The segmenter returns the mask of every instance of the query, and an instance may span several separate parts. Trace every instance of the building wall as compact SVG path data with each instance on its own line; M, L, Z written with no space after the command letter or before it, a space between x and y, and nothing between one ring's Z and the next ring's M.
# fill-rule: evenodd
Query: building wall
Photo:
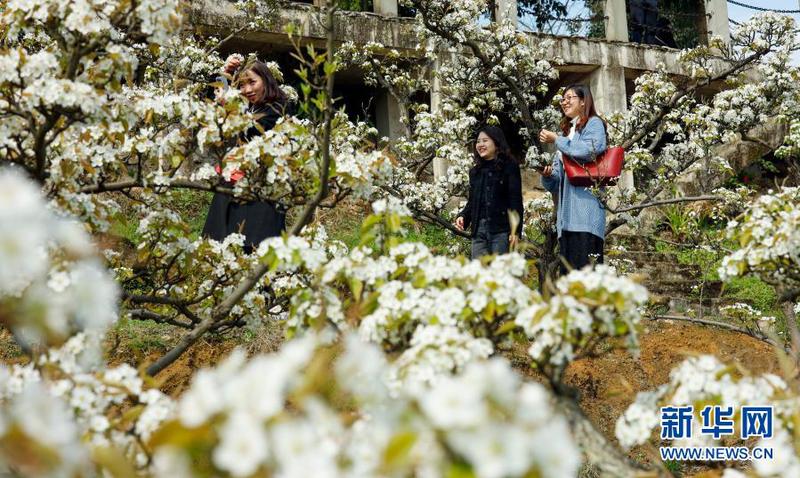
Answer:
M556 66L561 74L558 86L577 81L589 83L593 90L599 111L604 114L625 110L627 105L626 83L645 72L654 70L660 65L671 74L681 76L687 73L678 62L678 50L627 42L626 0L605 0L606 39L593 39L529 33L532 43L547 39L554 41L549 56L561 58L564 63ZM337 41L378 42L412 56L417 45L413 19L397 17L397 0L373 0L375 13L363 12L340 12L334 35ZM289 23L297 24L299 34L295 40L322 46L326 36L321 21L317 20L314 6L296 4L282 9L272 26L258 31L243 31L237 35L232 44L241 46L246 45L252 50L279 51L293 49L291 41L283 31L283 26ZM208 0L195 0L189 6L188 27L202 34L224 36L248 23L249 19L227 2ZM394 138L403 131L396 102L390 95L377 93L374 103L375 122L382 134ZM707 16L707 31L728 38L726 0L698 0L703 2ZM512 0L498 0L496 18L516 17L516 2ZM439 104L435 86L431 96L432 109ZM437 175L445 173L446 165L437 164L434 169Z

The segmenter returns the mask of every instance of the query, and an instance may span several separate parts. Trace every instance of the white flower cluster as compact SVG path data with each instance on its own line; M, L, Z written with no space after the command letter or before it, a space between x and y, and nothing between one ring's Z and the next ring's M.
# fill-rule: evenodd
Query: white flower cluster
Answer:
M790 122L788 133L784 139L784 144L775 151L775 155L782 158L793 158L800 157L800 120L796 119Z
M367 85L390 88L393 93L403 99L408 99L416 92L430 89L430 83L424 74L424 68L414 60L402 55L396 49L391 49L380 43L370 41L365 44L357 44L351 41L343 43L336 51L337 61L344 66L349 65L358 67L364 71L364 80ZM418 52L426 61L424 50Z
M119 28L137 25L139 30L155 43L162 43L167 41L170 34L174 33L180 25L180 17L178 13L178 2L174 0L149 0L138 2L133 10L128 2L116 0L70 0L66 1L46 0L12 0L5 5L1 21L11 27L10 36L15 37L32 23L47 25L57 24L71 35L89 37L107 35Z
M591 346L602 337L626 336L629 349L634 350L638 347L636 330L641 318L640 308L647 302L648 295L646 289L627 278L618 276L610 267L599 265L593 268L589 267L572 271L558 280L555 285L555 294L548 300L539 300L517 314L515 321L518 326L522 327L532 341L529 353L537 365L550 377L558 378L568 363L578 357L592 352Z
M383 354L375 347L349 336L343 349L319 346L316 338L312 335L287 343L279 353L246 360L242 353L236 353L214 369L201 371L178 405L178 420L165 426L154 454L154 476L193 476L202 472L226 473L239 477L265 471L282 476L375 476L391 470L389 476L442 476L456 464L480 477L523 476L534 472L544 477L574 476L581 460L564 420L555 414L544 389L539 384L522 383L505 361L495 360L471 364L461 373L426 387L396 391L392 398L385 381L392 371ZM211 465L190 459L191 450L199 446L210 451ZM187 433L195 438L189 443L183 438Z
M756 199L739 220L733 220L728 223L728 237L737 241L740 248L724 258L719 269L720 277L724 280L749 273L757 274L768 280L782 280L796 276L800 260L800 188L790 187L776 193L770 192Z
M417 328L414 332L407 349L392 363L392 373L389 381L395 388L404 387L417 387L431 384L455 372L461 371L465 365L474 361L488 358L494 351L494 347L491 341L485 338L476 338L472 334L465 332L454 326L430 325L424 325Z
M244 235L232 234L220 242L208 239L190 240L188 228L178 214L164 207L152 209L145 207L141 210L138 232L140 239L138 247L140 260L154 270L171 270L174 276L155 275L144 280L138 280L122 257L112 255L110 262L117 272L117 276L135 296L144 298L126 300L125 305L132 310L148 303L157 304L158 313L173 323L177 322L191 326L185 319L186 311L196 316L205 316L211 313L251 270L262 264L269 265L269 272L262 277L258 286L251 291L232 309L229 322L241 321L254 326L269 317L279 315L286 310L281 307L275 308L276 304L289 295L289 291L301 290L309 287L313 279L309 274L327 261L342 254L346 249L340 242L329 240L323 228L310 228L301 236L279 237L268 238L255 246L250 254L245 253ZM169 193L143 198L149 203L152 198L168 199ZM182 277L176 282L173 277Z
M757 476L774 478L799 475L800 463L794 444L796 418L799 412L798 401L781 378L771 374L756 376L742 376L740 369L722 364L716 357L706 355L688 359L670 372L670 382L651 392L639 392L634 402L618 420L614 432L625 449L645 443L651 438L653 430L661 423L660 408L666 406L693 406L692 437L673 441L683 446L714 446L713 437L699 433L702 422L700 414L704 407L717 405L734 409L734 422L736 429L731 440L742 444L738 428L742 422L739 411L741 406L773 406L774 413L773 424L774 438L760 441L754 445L773 447L775 459L753 459L753 470ZM735 445L729 441L725 441L728 446Z
M734 189L730 188L717 188L711 193L723 199L714 203L711 212L711 217L716 220L723 220L726 222L742 214L747 206L754 198L756 191L746 186L739 186Z
M347 257L342 257L325 264L318 274L324 286L336 290L343 285L347 287L352 300L358 302L374 293L374 306L369 308L358 325L361 336L369 341L384 342L387 346L403 344L409 339L407 335L423 324L453 325L468 330L472 327L483 327L485 322L494 323L503 317L511 316L527 304L531 293L520 279L526 268L525 261L520 255L512 254L498 257L486 266L477 261L468 261L433 255L427 247L419 243L402 243L390 249L386 255L379 255L360 249L355 250Z
M553 200L553 196L548 191L540 197L528 200L524 205L524 221L523 230L526 237L533 241L540 237L544 236L547 232L555 230L555 206Z
M17 370L9 371L4 366L0 370L0 387L4 395L0 402L0 437L9 443L10 447L5 447L0 454L4 466L11 466L23 475L48 477L67 476L90 476L92 470L89 453L81 444L81 434L79 428L71 418L67 405L49 393L37 379L28 379L34 372ZM30 449L42 453L31 456ZM8 392L11 387L20 389L13 393Z
M394 171L394 167L389 157L384 151L376 149L368 138L377 136L377 130L363 122L355 123L350 122L344 113L338 113L337 118L337 127L334 131L332 145L335 176L334 180L337 187L345 189L352 189L354 197L368 199L374 195L379 187L390 182Z
M790 50L797 45L796 24L793 17L775 12L764 12L754 15L746 22L731 31L731 41L741 48L740 55L744 56L754 53L762 53L771 49L776 49L781 52Z
M65 476L75 472L84 476L92 476L91 449L115 449L130 463L141 469L149 464L148 451L144 445L165 420L174 415L175 405L171 399L156 389L145 390L143 381L136 370L126 364L111 368L97 367L83 363L85 355L94 353L99 336L79 334L69 339L61 348L51 349L34 363L25 366L15 365L9 369L0 366L0 438L7 444L0 453L3 463L24 470L31 476ZM127 419L114 418L121 408L127 410Z
M94 256L91 241L79 223L58 217L46 208L44 201L34 185L20 173L8 168L0 169L0 264L0 305L4 309L3 322L22 340L50 344L59 344L77 330L102 331L117 318L117 286L106 272L98 257Z
M533 145L528 148L525 157L525 165L530 168L543 168L543 167L551 164L552 160L552 155L544 151L540 151L539 147Z
M760 330L771 326L776 321L776 317L772 316L766 316L760 311L745 303L736 303L731 305L720 307L720 315L740 322L749 327L753 327Z
M372 209L375 215L383 215L392 214L402 216L410 216L411 212L400 200L393 196L389 196L378 200L372 203Z
M487 10L487 2L483 0L459 0L455 1L437 0L414 1L414 6L417 10L419 16L425 16L426 28L435 32L439 31L451 33L454 41L458 42L473 38L476 34L480 34L482 27L477 20Z
M730 47L723 45L718 38L709 44L681 53L681 60L698 83L727 71L734 62L742 65L728 77L732 87L719 92L707 100L684 94L685 86L676 84L664 70L643 75L636 80L636 91L631 99L631 108L623 117L612 119L611 142L619 144L635 136L647 125L653 127L626 152L626 166L636 173L637 190L645 191L665 191L679 174L691 171L703 171L706 177L732 173L731 165L715 154L714 148L721 143L730 141L767 122L770 117L783 114L792 119L796 107L797 67L791 65L791 52L799 44L792 17L767 12L755 16L732 34ZM723 51L726 62L718 61L717 51ZM760 81L749 80L751 74L757 75ZM665 141L664 133L670 134L669 139Z
M408 167L396 167L391 184L409 208L416 211L439 214L453 195L465 195L469 182L468 170L473 166L473 157L471 153L472 131L477 124L477 118L466 114L460 109L443 108L439 113L420 112L416 115L412 138L400 138L393 147ZM412 170L419 158L430 157L432 161L442 161L448 165L446 173L432 182L419 181Z

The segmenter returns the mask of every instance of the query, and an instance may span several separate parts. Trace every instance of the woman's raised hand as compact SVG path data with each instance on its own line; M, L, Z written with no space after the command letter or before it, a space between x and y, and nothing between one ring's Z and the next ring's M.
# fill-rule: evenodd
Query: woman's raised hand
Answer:
M225 73L231 74L238 69L241 65L242 59L241 55L236 54L232 54L227 57L225 62L224 69Z
M544 129L542 129L539 134L539 138L540 142L545 143L554 143L557 137L557 135L555 132Z
M549 177L551 176L553 172L553 168L552 165L546 165L541 172L541 175L545 177Z
M462 231L464 230L464 219L462 216L458 216L460 217L457 217L454 224L457 230Z

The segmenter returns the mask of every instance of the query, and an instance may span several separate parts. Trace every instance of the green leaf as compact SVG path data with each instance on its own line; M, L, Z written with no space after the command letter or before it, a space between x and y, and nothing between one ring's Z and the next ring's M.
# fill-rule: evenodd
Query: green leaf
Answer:
M496 305L494 301L489 301L489 302L486 307L483 314L484 319L488 322L492 322L495 313Z
M494 336L499 336L510 332L517 328L517 324L513 321L508 321L504 323L495 331Z
M360 300L364 285L363 282L355 278L350 278L350 288L353 295L356 300Z
M330 76L334 74L338 68L338 66L336 62L325 62L323 70L326 76Z
M452 463L447 473L447 478L475 478L476 476L470 466L464 463Z
M361 231L365 232L372 229L375 225L381 221L382 217L378 215L370 215L362 222Z
M384 452L384 464L388 467L393 467L403 462L407 457L409 452L415 443L417 439L416 433L410 432L402 432L393 436L389 442Z
M136 478L137 474L133 466L120 451L114 448L102 446L92 449L92 460L101 467L104 472L104 475L116 478Z
M389 229L391 232L399 231L401 226L401 217L396 214L388 214L387 221Z

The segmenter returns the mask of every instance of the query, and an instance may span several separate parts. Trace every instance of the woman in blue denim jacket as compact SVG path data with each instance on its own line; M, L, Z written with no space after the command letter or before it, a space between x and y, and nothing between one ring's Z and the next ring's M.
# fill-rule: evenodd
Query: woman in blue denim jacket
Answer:
M607 135L605 122L599 117L595 109L591 92L587 85L572 85L566 89L561 102L561 107L564 115L561 124L562 135L545 129L540 132L539 138L542 143L554 143L558 151L553 158L553 165L545 167L542 173L542 185L557 198L557 229L560 253L562 259L561 270L562 274L566 272L567 266L572 269L579 269L593 262L602 264L605 229L605 209L599 200L585 187L573 186L566 177L561 156L566 155L580 163L590 162L607 149Z

